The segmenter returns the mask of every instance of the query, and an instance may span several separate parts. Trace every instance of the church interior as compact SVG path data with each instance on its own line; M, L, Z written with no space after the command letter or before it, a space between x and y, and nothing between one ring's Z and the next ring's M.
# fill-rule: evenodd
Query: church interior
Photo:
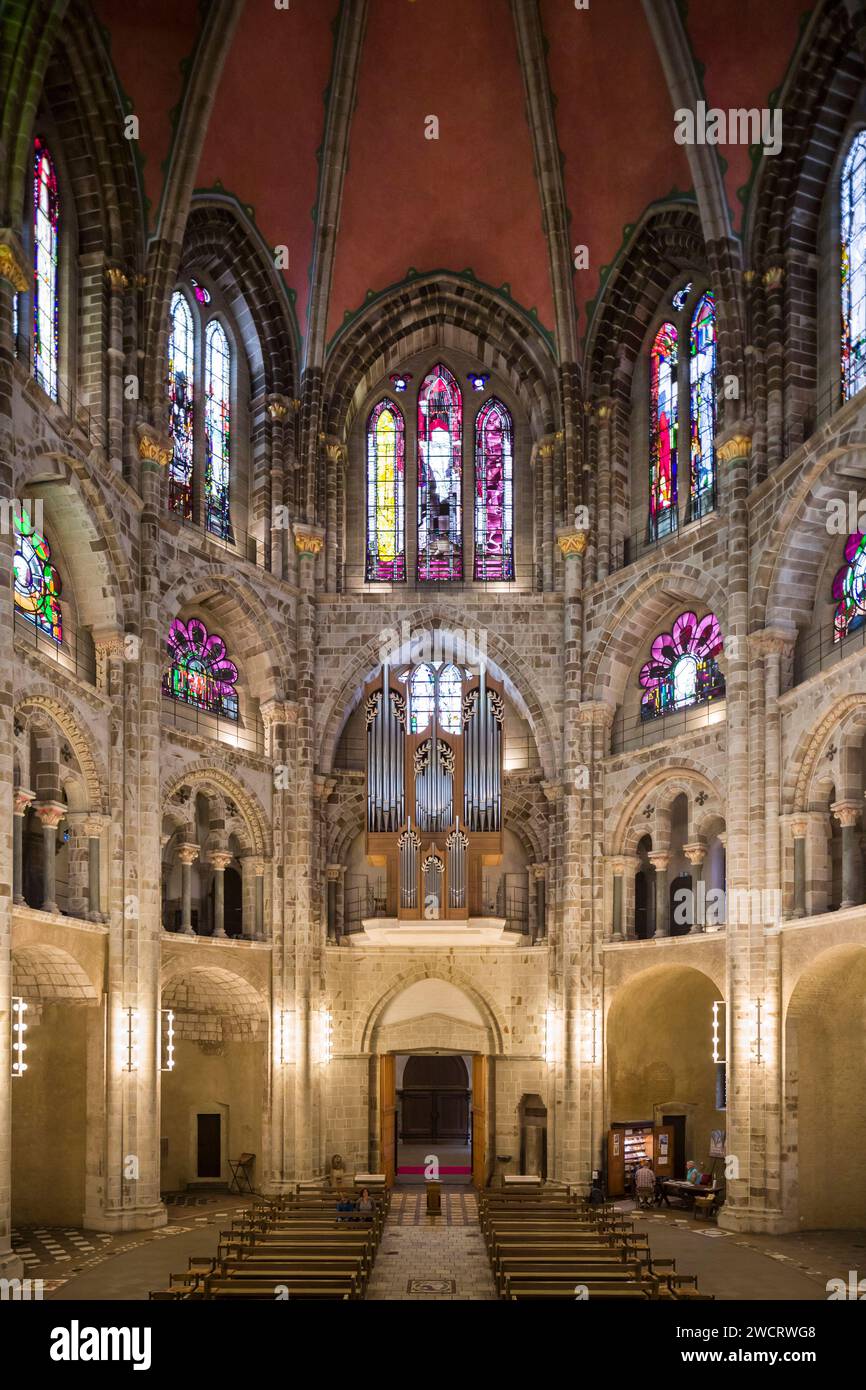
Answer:
M37 1281L46 1300L513 1299L756 1300L822 1300L858 1266L866 1221L866 30L857 0L475 0L8 0L0 38L0 630L0 1239L1 1281Z

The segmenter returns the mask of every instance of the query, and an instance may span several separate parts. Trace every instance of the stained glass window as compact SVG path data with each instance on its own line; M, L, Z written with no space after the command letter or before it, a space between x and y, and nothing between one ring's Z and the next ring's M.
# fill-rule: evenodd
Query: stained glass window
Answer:
M683 285L672 297L671 302L673 309L678 312L682 311L685 306L692 289L692 280Z
M177 618L172 622L167 640L167 647L171 660L170 670L163 676L163 694L206 712L234 720L238 720L238 699L236 689L238 670L234 663L227 658L225 642L221 636L209 633L202 619L192 618L187 623Z
M188 519L192 518L194 355L194 339L192 314L186 296L178 290L172 297L170 313L169 365L170 426L173 443L173 455L169 470L169 509Z
M866 535L857 531L848 537L844 551L845 562L836 574L833 582L832 595L836 605L834 620L834 641L840 641L850 633L863 625L866 618Z
M370 413L367 429L367 543L366 576L367 581L400 582L406 579L405 560L405 436L403 415L386 397L378 403Z
M482 408L476 420L475 451L475 567L474 576L476 580L514 580L513 509L513 426L511 416L506 406L493 396Z
M412 733L423 733L430 724L434 716L436 695L436 680L434 668L427 664L420 664L412 673L410 685L410 724Z
M34 526L26 509L16 507L14 515L14 529L16 537L16 546L13 563L15 608L40 631L46 634L59 644L62 640L62 619L59 598L61 591L61 579L51 560L50 546L45 538Z
M677 618L670 633L657 635L652 645L650 660L642 667L639 679L644 691L641 708L642 719L650 719L693 705L707 702L724 694L724 680L716 660L723 647L723 640L717 618L711 612L699 620L694 612L686 611Z
M716 320L714 295L708 291L701 296L693 314L690 333L690 432L691 436L690 519L698 519L714 506L716 406L715 391L716 363Z
M56 174L51 156L43 142L38 137L34 144L34 281L33 308L33 374L38 384L56 401L58 393L59 319L58 266L58 242L59 202Z
M418 394L418 551L417 572L419 581L447 581L463 579L462 520L462 396L456 380L444 365L438 364L426 377Z
M843 167L841 185L841 358L842 400L848 399L866 385L866 131L860 131L853 139Z
M218 320L212 319L207 326L205 337L205 428L206 458L205 491L207 530L225 539L231 539L229 503L231 438L230 429L231 360L229 344L224 330Z
M651 539L667 534L677 526L677 438L678 416L677 388L678 338L676 327L667 321L658 329L651 351L650 376L651 417L650 424L650 525Z

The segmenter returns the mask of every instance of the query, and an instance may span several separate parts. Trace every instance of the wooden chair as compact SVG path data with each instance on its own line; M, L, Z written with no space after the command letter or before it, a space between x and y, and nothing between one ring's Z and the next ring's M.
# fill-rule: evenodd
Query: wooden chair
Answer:
M243 1153L236 1159L228 1159L232 1175L228 1190L240 1193L246 1191L253 1194L252 1177L252 1166L255 1160L255 1153Z

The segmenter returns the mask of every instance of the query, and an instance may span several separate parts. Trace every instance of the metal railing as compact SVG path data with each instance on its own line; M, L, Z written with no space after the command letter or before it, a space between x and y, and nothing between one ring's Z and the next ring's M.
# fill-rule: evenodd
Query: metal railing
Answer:
M166 695L163 690L161 717L162 724L176 729L188 735L201 737L221 742L235 748L263 756L265 750L264 727L259 713L250 719L237 721L212 714Z
M195 542L202 546L206 553L208 547L215 547L237 558L245 560L263 570L270 570L270 548L269 535L264 545L258 537L248 531L232 524L230 528L230 535L227 539L207 528L206 523L184 518L169 509L168 515L172 517L182 529L179 538L185 541L195 538Z
M387 592L439 593L486 592L493 593L534 592L537 572L536 566L531 563L518 564L515 568L514 578L510 580L474 579L471 570L461 579L419 580L412 566L407 566L407 576L405 581L391 584L365 580L363 565L355 565L344 562L339 573L339 592Z
M710 693L709 699L698 705L693 705L653 718L633 717L626 720L621 708L614 720L612 735L612 753L616 754L656 743L671 738L695 732L724 722L726 718L725 690L722 686L719 690Z
M85 435L92 443L106 449L108 445L108 435L102 412L97 413L82 401L73 387L66 381L58 377L56 395L52 395L37 380L31 372L27 372L27 388L40 392L53 407L64 415L71 425ZM22 370L26 371L26 361L19 360L22 364Z
M715 487L706 491L692 511L686 513L681 517L678 511L667 513L655 523L649 524L612 544L611 551L611 572L614 573L634 563L645 554L661 547L692 525L702 520L716 510L717 500Z
M16 608L14 623L15 639L48 657L60 667L91 685L96 685L96 657L92 638L87 631L78 633L64 617L62 623L62 639L60 643L29 620Z
M808 637L799 639L795 647L794 660L793 685L797 685L807 680L810 676L837 664L855 651L862 650L866 644L866 622L863 625L839 641L834 640L833 630L824 628Z

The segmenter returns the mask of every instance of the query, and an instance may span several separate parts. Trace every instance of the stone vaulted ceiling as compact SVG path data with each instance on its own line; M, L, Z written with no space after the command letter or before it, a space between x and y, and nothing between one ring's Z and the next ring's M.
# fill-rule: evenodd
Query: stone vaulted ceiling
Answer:
M807 9L804 0L592 0L586 10L571 0L403 0L342 0L363 21L348 132L346 169L338 190L330 284L318 329L327 342L369 296L404 278L409 269L467 271L494 287L506 286L512 298L554 332L555 300L515 13L525 7L541 17L544 60L561 163L569 246L587 245L590 269L571 271L578 334L586 331L586 310L631 226L659 199L694 197L693 176L684 150L674 142L673 102L662 52L665 11L686 38L679 56L710 106L764 107L785 76ZM288 248L287 287L292 291L301 335L307 332L312 269L333 229L317 223L322 201L329 99L334 91L340 0L293 0L282 10L268 0L238 2L235 29L223 62L209 77L211 99L194 179L195 190L219 188L248 208L265 243ZM184 124L178 117L204 47L199 44L207 8L193 0L93 0L122 92L140 122L139 152L150 234L157 234L164 187ZM720 174L732 230L741 230L752 159L746 147L718 147ZM438 118L438 140L425 138L429 116Z

